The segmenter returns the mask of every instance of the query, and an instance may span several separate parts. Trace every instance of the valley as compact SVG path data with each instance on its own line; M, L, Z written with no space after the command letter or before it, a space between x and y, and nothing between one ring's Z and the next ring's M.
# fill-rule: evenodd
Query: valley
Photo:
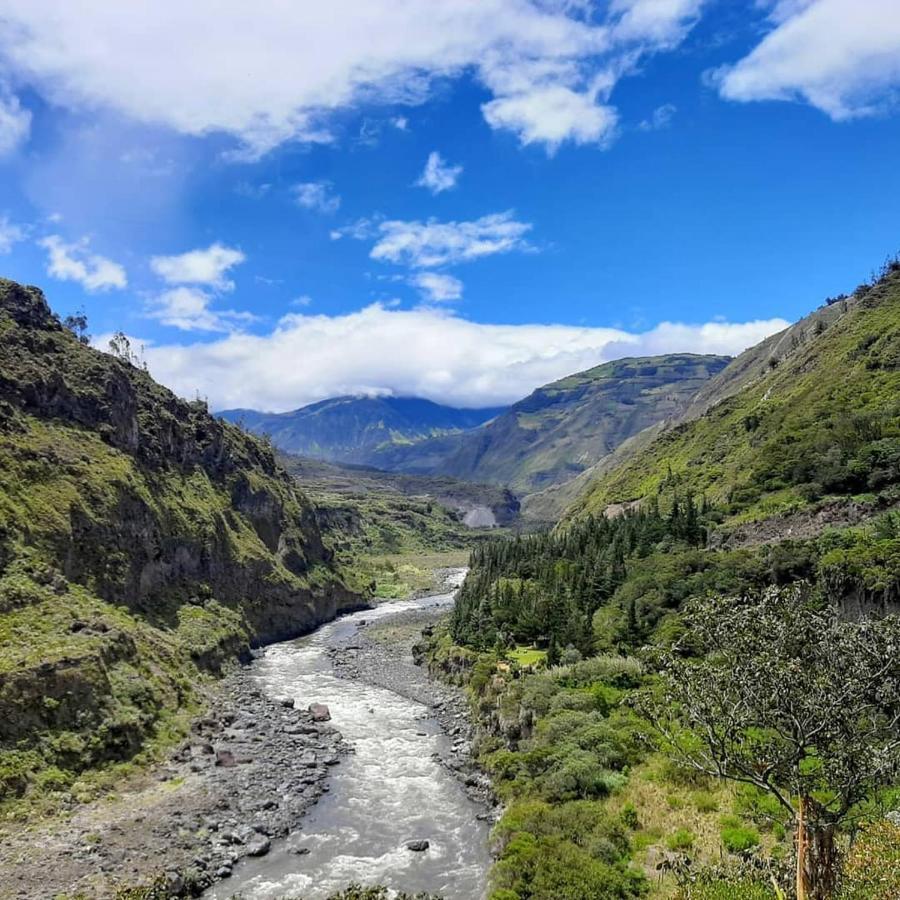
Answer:
M128 354L95 351L59 322L37 289L0 282L0 509L0 784L0 898L150 899L202 895L211 900L354 897L352 882L458 900L550 900L593 897L762 900L790 887L796 829L824 828L842 855L840 900L869 897L861 853L889 861L894 805L894 769L856 769L869 759L893 761L893 625L900 597L898 564L900 263L891 262L870 282L733 359L686 354L618 360L550 384L484 422L369 448L368 460L426 458L455 441L454 462L403 471L294 455L165 390ZM808 760L843 756L834 741L779 769L778 782L736 775L698 752L690 682L719 658L696 645L712 620L759 654L772 652L771 671L828 672L858 689L872 725L840 776ZM770 652L740 617L745 604L787 637ZM739 727L781 754L783 724L746 719ZM852 664L856 652L879 658L883 680L876 690ZM753 709L752 676L730 686L720 672L715 683ZM813 825L797 825L796 803L821 816ZM833 711L846 744L859 726ZM799 639L790 628L823 635L821 642Z

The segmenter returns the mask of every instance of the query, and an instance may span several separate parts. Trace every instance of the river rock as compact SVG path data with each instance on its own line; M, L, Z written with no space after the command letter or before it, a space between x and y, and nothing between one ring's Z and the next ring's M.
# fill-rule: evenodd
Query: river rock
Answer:
M327 705L319 703L313 703L309 705L308 710L312 717L313 721L320 722L329 721L331 718L330 711Z
M237 765L237 763L233 753L230 750L225 749L216 751L216 765L225 768L231 768Z
M268 854L271 848L271 844L269 840L265 838L250 843L247 847L247 855L251 857L260 857Z
M418 840L413 840L406 843L406 849L416 852L423 852L429 849L430 843L428 840L422 839L416 839Z

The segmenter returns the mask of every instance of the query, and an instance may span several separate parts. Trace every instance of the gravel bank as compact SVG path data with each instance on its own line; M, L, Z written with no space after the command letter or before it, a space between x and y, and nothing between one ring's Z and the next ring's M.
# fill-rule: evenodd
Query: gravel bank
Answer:
M269 852L270 842L296 828L305 812L327 789L327 773L346 750L339 733L325 722L314 721L312 714L265 698L250 682L245 673L238 672L221 682L208 714L194 723L191 734L165 763L142 777L117 796L74 808L70 816L24 829L5 827L0 831L0 899L39 900L81 893L88 898L111 898L117 884L139 884L165 873L172 896L189 896L218 879L228 877L235 862L243 856L261 856Z

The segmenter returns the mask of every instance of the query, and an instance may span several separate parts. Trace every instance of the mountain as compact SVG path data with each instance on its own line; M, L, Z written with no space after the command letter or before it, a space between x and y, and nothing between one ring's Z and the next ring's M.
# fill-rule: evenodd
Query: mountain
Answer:
M663 356L626 359L610 362L541 387L483 426L471 432L407 445L380 448L370 458L373 465L393 470L439 473L471 481L508 485L523 498L552 486L565 484L613 452L619 445L648 427L683 414L698 391L727 366L729 357L674 354Z
M362 597L348 588L313 506L262 441L209 414L204 403L182 401L136 366L125 346L116 357L83 345L52 313L40 290L4 280L0 281L0 747L0 796L15 796L26 791L40 772L52 771L60 788L72 783L83 770L136 756L154 739L176 734L185 709L196 708L203 673L216 672L254 645L298 635L362 602Z
M362 397L344 396L315 403L287 413L271 414L242 409L226 410L219 413L222 418L241 425L252 433L268 435L275 446L286 452L335 462L368 464L374 451L386 446L402 445L428 438L475 428L501 413L504 407L477 409L459 409L440 405L425 399L405 397Z
M736 527L768 519L778 519L783 530L803 519L810 509L827 502L849 514L854 505L897 502L900 470L900 264L892 263L880 278L739 356L698 394L683 419L615 468L600 475L571 509L571 516L601 512L614 505L632 504L660 490L702 496L722 510L725 525Z
M891 651L860 649L847 635L867 636L896 627L886 614L900 611L900 261L887 265L881 276L750 349L705 383L678 418L641 430L559 492L582 491L559 526L521 539L488 541L477 547L446 630L436 630L416 652L434 669L469 688L486 747L483 763L508 805L494 832L502 837L493 885L515 896L535 895L546 883L573 896L687 896L657 863L677 845L689 852L691 871L703 897L768 897L776 877L722 862L751 849L761 860L785 858L798 845L796 820L789 814L781 830L769 829L763 790L791 798L804 778L834 771L795 756L794 771L771 766L771 743L760 753L747 734L769 732L793 747L801 705L814 742L841 718L831 702L834 692L808 704L794 673L830 671L841 690L860 672L891 659ZM621 822L626 814L642 841L622 841L612 857L618 867L600 870L585 847L583 822ZM767 773L752 792L709 779L698 803L696 769L684 766L707 754L711 771L742 782L748 770ZM817 821L854 853L848 832L841 832L839 783L822 781L819 795L830 807ZM862 871L886 872L895 839L843 869L845 886ZM834 762L859 726L851 711L848 730L811 755ZM744 697L723 701L719 688L744 661L749 668L734 680ZM757 700L791 723L784 733L750 709ZM683 694L660 689L675 667L682 664ZM881 775L875 773L860 809L877 805ZM735 657L704 682L693 674L730 656ZM827 662L809 658L831 639L835 648ZM742 615L750 641L735 655ZM734 748L751 766L728 770ZM771 669L779 672L762 694L758 682ZM896 769L888 769L884 783L896 788ZM889 679L873 678L879 699ZM707 626L717 637L704 645L701 635ZM653 872L653 890L642 880ZM897 895L895 879L885 896Z

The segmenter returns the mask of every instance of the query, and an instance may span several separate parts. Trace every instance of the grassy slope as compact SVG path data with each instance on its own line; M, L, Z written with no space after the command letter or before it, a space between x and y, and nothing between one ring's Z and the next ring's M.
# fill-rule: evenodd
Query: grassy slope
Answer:
M572 515L603 511L608 505L647 497L662 488L676 488L682 493L705 494L710 501L725 508L730 521L761 519L786 510L801 508L829 492L827 461L840 465L839 457L893 437L897 429L900 388L900 271L895 270L845 307L845 311L819 333L813 327L774 368L764 363L735 395L713 406L705 415L665 432L648 448L598 480L572 508ZM838 484L835 494L845 492Z
M383 469L427 473L441 472L473 482L509 485L518 495L527 498L543 491L540 501L523 503L526 515L533 520L554 521L565 507L570 494L562 487L612 453L620 444L658 422L682 415L697 390L726 365L726 357L675 354L666 356L617 360L545 385L484 426L471 432L423 441L405 447L381 448L369 461Z
M132 365L81 345L51 317L39 292L0 281L0 629L0 794L7 800L27 794L29 799L51 792L77 797L88 792L101 770L143 756L168 739L198 702L204 673L214 672L253 642L287 630L299 631L353 600L321 539L313 508L258 440L211 418L201 405L183 403Z
M435 585L434 569L465 565L470 548L479 541L499 533L496 529L467 527L463 522L464 510L473 506L493 507L499 520L507 520L518 508L511 496L499 488L456 481L450 478L407 476L362 469L352 469L283 454L279 459L287 471L294 475L316 504L319 519L334 535L334 545L339 558L361 589L370 588L377 599L398 598Z

